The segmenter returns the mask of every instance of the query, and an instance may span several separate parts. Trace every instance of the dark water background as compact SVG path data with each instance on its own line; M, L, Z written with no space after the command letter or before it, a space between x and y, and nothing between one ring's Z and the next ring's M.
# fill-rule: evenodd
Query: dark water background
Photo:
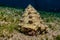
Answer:
M23 8L27 7L28 4L32 4L37 10L50 11L56 12L60 12L60 0L0 0L0 6L6 6L18 8Z

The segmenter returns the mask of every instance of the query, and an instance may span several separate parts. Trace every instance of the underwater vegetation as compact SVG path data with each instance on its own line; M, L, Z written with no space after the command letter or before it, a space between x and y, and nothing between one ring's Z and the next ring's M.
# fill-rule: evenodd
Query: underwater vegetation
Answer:
M19 30L15 30L19 27L18 23L19 25L20 19L24 9L19 9L6 7L0 7L0 40L44 40L44 39L47 40L60 40L60 13L50 12L42 11L38 11L40 14L42 20L43 18L43 22L44 21L47 26L48 24L48 27L53 31L49 31L50 33L51 34L47 34L43 35L43 33L41 37L41 35L36 36L38 37L32 36L27 36L19 32ZM44 36L49 35L46 37ZM53 37L52 35L53 33ZM23 39L23 38L24 38L25 39Z

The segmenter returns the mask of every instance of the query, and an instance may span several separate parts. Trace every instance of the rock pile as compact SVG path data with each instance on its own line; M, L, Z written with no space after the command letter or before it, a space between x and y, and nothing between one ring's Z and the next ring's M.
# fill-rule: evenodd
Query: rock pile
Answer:
M25 9L25 10L23 14L21 20L20 18L19 30L24 33L30 35L31 35L44 34L48 32L47 28L48 30L48 26L44 24L43 20L41 18L39 13L30 5Z

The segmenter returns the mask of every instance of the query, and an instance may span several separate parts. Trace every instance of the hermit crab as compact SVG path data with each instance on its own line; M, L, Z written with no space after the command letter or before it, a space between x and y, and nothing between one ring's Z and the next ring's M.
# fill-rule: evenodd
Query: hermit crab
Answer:
M25 9L25 10L23 14L21 20L20 18L19 28L18 28L20 32L22 32L23 33L31 36L39 34L44 34L48 32L48 26L44 24L43 20L41 18L39 13L30 5Z

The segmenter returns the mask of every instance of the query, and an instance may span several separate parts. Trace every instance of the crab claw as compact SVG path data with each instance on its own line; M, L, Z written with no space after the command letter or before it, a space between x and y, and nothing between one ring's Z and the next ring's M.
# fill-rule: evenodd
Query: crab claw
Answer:
M31 36L36 36L36 31L32 30L31 32L28 32L28 35Z

